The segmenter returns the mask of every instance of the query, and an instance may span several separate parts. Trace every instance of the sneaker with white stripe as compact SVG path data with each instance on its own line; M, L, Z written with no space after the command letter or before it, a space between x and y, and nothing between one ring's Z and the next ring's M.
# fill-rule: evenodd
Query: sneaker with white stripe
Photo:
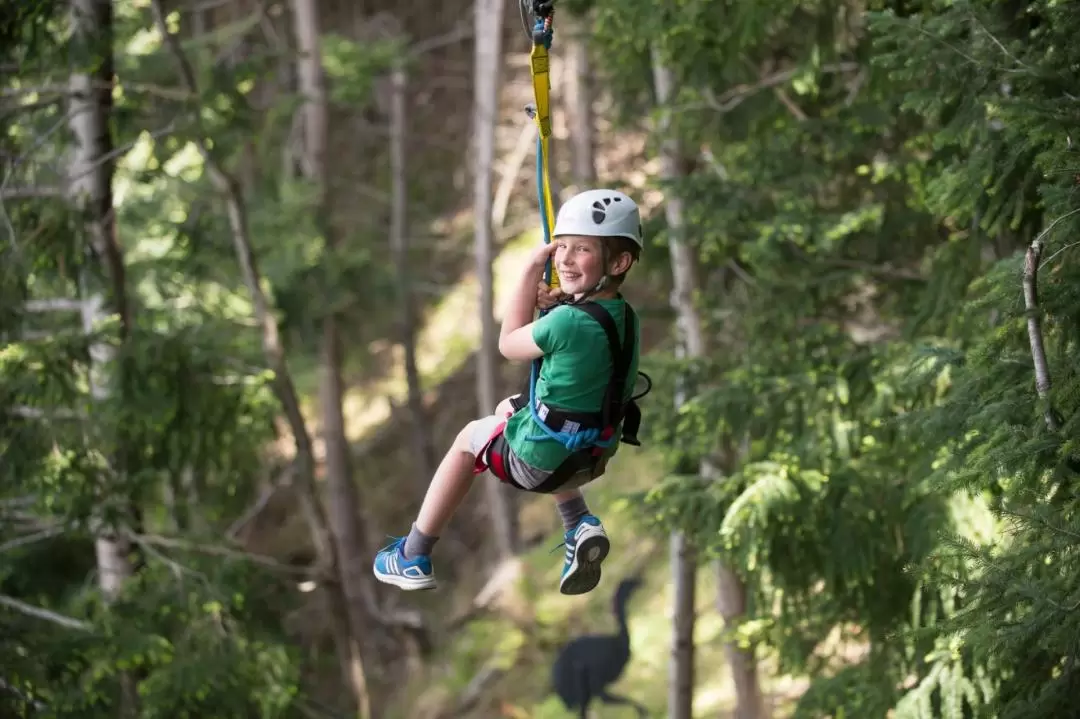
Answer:
M406 537L401 537L378 552L373 563L374 574L378 581L409 591L435 588L436 582L430 557L422 554L407 560L404 554L404 548Z
M565 554L564 565L560 582L560 593L567 595L575 595L587 593L597 586L601 577L601 564L610 550L610 542L599 519L595 515L588 514L583 517L574 528L564 534Z

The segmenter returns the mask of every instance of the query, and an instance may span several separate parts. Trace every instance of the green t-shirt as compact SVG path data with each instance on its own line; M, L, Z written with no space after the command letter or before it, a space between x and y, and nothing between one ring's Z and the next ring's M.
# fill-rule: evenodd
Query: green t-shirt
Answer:
M533 339L544 354L541 370L536 383L536 397L549 406L573 412L600 412L610 379L613 361L605 333L601 325L584 311L570 306L559 306L534 322L532 334ZM560 442L546 437L543 429L533 420L531 412L527 406L508 419L504 435L515 455L528 465L544 471L554 471L571 453ZM620 298L594 300L612 315L621 342L624 334L624 300ZM636 341L631 349L633 354L628 374L625 400L633 394L639 361L640 331L635 325ZM617 440L605 454L613 456L618 444ZM545 440L529 440L528 436L544 436ZM620 433L616 427L616 439Z

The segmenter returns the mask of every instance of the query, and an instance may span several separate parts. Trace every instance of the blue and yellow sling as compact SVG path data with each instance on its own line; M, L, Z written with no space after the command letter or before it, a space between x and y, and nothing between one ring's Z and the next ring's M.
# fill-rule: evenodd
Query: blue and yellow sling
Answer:
M545 243L551 243L555 217L555 211L551 190L549 170L549 158L552 127L550 104L550 50L553 37L554 0L521 0L523 17L530 16L533 20L531 35L533 45L530 57L530 65L535 103L525 108L537 125L536 176L540 219ZM545 280L551 288L559 287L558 273L549 259L545 272Z

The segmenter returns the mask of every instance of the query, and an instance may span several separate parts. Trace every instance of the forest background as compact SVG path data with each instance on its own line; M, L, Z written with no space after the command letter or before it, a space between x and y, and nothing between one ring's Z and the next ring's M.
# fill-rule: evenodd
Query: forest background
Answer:
M484 480L439 545L440 592L408 596L373 583L371 556L413 517L433 466L462 423L522 386L526 368L499 360L494 338L505 289L539 236L527 37L513 3L304 0L27 0L0 11L0 714L19 717L571 717L547 686L556 647L583 631L611 631L610 594L624 575L646 579L628 614L632 660L617 687L662 717L1069 718L1080 687L1077 482L1080 390L1080 159L1074 146L1080 93L1080 5L1060 0L679 0L559 0L551 51L556 195L599 184L630 192L646 214L647 248L626 289L644 319L644 368L657 384L645 401L644 448L625 447L588 496L615 543L599 590L579 598L557 594L559 524L547 498L511 494Z

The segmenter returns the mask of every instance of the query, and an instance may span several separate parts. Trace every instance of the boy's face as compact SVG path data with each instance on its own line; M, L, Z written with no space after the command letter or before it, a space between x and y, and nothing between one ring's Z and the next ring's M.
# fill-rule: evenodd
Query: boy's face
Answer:
M604 255L600 239L595 237L566 235L555 238L556 247L553 263L557 271L562 291L568 294L578 294L586 292L594 287L605 274Z

